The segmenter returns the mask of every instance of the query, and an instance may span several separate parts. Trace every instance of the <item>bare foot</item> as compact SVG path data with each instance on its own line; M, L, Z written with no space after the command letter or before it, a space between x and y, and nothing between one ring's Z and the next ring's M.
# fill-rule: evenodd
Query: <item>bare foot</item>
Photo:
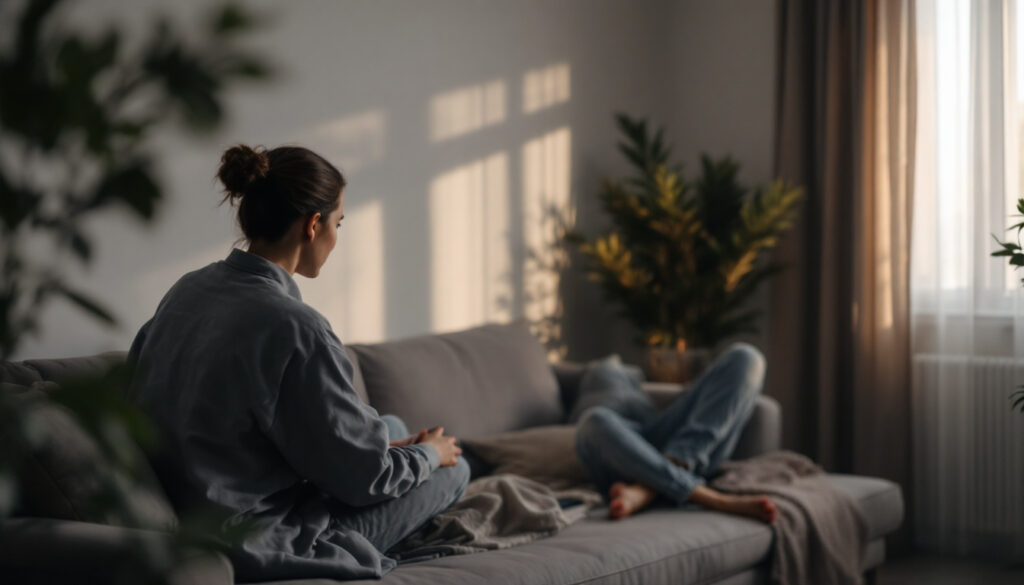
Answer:
M726 495L723 504L722 511L750 517L770 524L776 521L778 515L778 511L775 505L768 497L762 496L738 496Z
M655 496L655 492L643 484L628 484L621 482L616 482L609 489L610 502L609 511L611 519L621 519L637 512L648 506Z
M774 503L766 496L744 496L723 494L705 486L698 486L691 494L689 500L710 509L745 516L768 523L774 523L778 517L778 510Z

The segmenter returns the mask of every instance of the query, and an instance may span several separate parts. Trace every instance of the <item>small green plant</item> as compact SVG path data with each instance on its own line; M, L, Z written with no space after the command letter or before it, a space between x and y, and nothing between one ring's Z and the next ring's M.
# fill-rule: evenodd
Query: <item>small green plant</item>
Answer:
M669 164L670 148L665 144L663 127L650 136L646 122L617 113L616 120L623 137L618 147L637 173L623 181L605 180L598 195L614 226L609 232L590 240L575 232L567 236L588 260L588 275L602 286L606 297L617 304L638 331L642 345L654 347L714 347L722 340L738 333L753 332L760 312L745 305L760 283L780 269L779 264L762 262L762 255L777 244L779 236L790 227L803 191L777 180L767 188L755 188L752 193L738 181L738 165L730 157L715 159L702 155L700 173L693 182L685 179L679 166Z
M996 242L1001 248L990 255L994 257L1007 257L1010 265L1017 269L1021 268L1024 264L1024 251L1022 251L1021 235L1024 230L1024 220L1007 228L1007 231L1016 230L1016 241L1001 241L994 234L992 235ZM1011 394L1012 408L1018 408L1024 413L1024 385L1021 385L1019 390ZM1018 217L1024 217L1024 198L1020 198L1017 203ZM1024 278L1022 278L1022 284L1024 284Z

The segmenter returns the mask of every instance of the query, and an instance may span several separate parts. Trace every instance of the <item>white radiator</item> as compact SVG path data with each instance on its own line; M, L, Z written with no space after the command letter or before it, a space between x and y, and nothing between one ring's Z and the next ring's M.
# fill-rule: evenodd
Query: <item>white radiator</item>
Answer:
M914 389L913 401L915 490L914 505L918 543L928 550L948 554L968 554L1017 559L1024 559L1024 413L1012 409L1010 396L1024 381L1024 361L1012 358L988 358L919 354L914 357Z

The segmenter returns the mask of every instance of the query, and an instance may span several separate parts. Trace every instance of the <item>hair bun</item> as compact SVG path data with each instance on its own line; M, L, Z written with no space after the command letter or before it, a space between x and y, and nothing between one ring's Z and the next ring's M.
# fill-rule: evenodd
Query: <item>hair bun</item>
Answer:
M237 145L226 150L222 156L221 163L217 176L223 184L230 198L239 198L245 195L253 184L267 176L269 169L269 160L262 148L255 149L245 145Z

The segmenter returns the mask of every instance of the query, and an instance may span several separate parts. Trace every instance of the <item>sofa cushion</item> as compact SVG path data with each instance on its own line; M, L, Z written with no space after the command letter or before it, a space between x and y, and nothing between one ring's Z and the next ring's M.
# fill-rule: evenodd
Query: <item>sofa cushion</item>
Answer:
M572 425L547 425L462 441L467 453L475 454L489 466L492 474L514 474L537 481L555 489L565 488L589 483L589 479L579 462L575 450L576 428Z
M399 567L379 581L356 581L361 585L389 585L442 582L455 585L495 583L529 585L577 584L690 583L711 583L754 566L767 559L773 536L767 526L754 521L696 509L662 509L648 511L622 521L608 521L606 509L594 510L590 517L553 536L514 548L471 555L449 557Z
M448 557L399 567L379 581L354 581L350 585L398 585L441 581L457 585L504 583L523 585L649 583L733 583L731 579L754 568L767 566L773 535L768 526L752 520L708 511L692 506L684 509L655 508L616 523L605 519L606 509L593 510L589 518L551 537L510 549L471 555ZM902 499L898 486L888 481L866 477L830 474L829 479L855 499L867 518L871 540L864 563L866 569L880 563L881 538L899 526L902 519ZM748 576L758 582L767 582L766 571Z
M524 320L506 325L488 325L456 333L424 336L380 344L350 346L356 353L371 405L383 414L394 414L402 418L411 431L442 424L448 433L462 437L482 436L533 426L561 423L563 413L557 382L546 357L545 350L532 334Z
M896 484L884 479L862 476L839 474L829 474L828 478L858 503L867 523L869 540L884 536L896 530L902 524L904 517L904 505L901 488Z
M18 470L19 485L22 498L20 512L27 515L68 520L75 520L132 527L167 530L177 523L176 515L162 492L142 453L128 437L116 438L119 457L131 465L135 476L130 476L124 468L114 465L95 439L80 424L71 411L46 396L54 391L52 382L37 382L31 388L10 384L0 385L0 392L13 401L21 423L35 438L35 443L27 454L20 459ZM114 493L122 505L114 507L106 503Z

